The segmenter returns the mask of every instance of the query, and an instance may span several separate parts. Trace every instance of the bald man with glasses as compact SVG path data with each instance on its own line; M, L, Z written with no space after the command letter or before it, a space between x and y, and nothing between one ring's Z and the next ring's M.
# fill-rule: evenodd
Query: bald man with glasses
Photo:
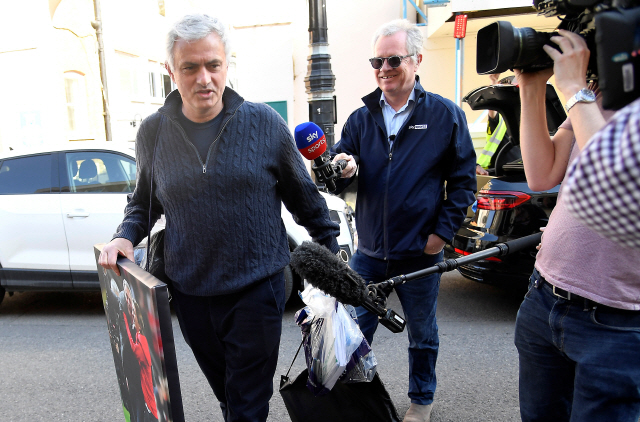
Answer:
M467 207L473 202L476 188L475 169L475 155L464 112L451 101L424 90L420 84L417 72L422 61L422 34L416 26L405 20L395 20L380 27L373 38L374 57L370 59L378 89L363 98L364 106L352 113L342 131L340 141L331 149L335 160L346 159L348 164L337 183L339 193L349 185L358 170L356 217L359 243L350 265L369 283L381 282L391 277L416 271L442 262L444 244L452 239L465 217ZM409 343L409 398L411 403L403 422L429 422L436 386L435 366L439 347L438 332L435 317L440 275L435 274L395 287L407 320ZM358 307L358 319L365 337L371 343L378 324L377 316Z

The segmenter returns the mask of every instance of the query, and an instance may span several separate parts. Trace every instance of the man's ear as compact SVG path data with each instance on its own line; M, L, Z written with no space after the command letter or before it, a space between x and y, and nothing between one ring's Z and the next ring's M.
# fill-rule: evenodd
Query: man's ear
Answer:
M416 57L416 69L421 64L423 56L421 55L423 54L417 54Z

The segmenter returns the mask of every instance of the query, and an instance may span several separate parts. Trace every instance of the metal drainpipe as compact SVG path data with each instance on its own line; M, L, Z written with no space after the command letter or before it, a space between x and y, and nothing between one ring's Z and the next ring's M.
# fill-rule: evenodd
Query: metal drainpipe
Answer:
M102 89L102 96L104 113L103 111L105 125L105 133L107 141L112 141L112 137L110 117L108 98L107 77L102 29L102 22L101 15L100 0L93 0L95 13L95 20L90 23L95 30L98 44L98 52L100 68L100 73Z

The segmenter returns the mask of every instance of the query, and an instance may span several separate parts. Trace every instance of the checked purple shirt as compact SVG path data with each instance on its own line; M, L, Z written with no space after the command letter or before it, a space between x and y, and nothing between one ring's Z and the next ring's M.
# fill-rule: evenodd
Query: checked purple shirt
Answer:
M640 250L640 97L616 113L600 131L593 136L577 158L568 169L563 185L561 198L565 203L570 213L587 226L603 236L625 246Z

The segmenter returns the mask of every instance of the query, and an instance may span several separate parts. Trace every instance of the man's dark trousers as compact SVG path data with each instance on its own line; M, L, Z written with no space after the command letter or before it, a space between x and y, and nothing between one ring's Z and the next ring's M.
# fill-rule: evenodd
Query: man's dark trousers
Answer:
M409 397L412 403L426 405L432 403L436 387L436 376L435 369L439 346L438 328L436 322L436 308L441 274L437 273L425 277L409 281L395 289L402 306L407 322L407 329L409 340ZM442 261L443 252L433 255L422 254L418 257L400 260L386 260L373 258L357 250L350 263L351 268L357 272L369 283L381 282L395 276L408 274L434 265ZM377 316L359 306L356 310L360 327L366 339L371 343L378 324Z
M273 378L276 370L285 301L284 280L283 272L279 272L256 283L244 290L228 295L203 297L186 295L173 289L173 303L185 341L192 349L198 363L220 403L226 422L263 422L267 419L269 407L268 403L273 393Z

